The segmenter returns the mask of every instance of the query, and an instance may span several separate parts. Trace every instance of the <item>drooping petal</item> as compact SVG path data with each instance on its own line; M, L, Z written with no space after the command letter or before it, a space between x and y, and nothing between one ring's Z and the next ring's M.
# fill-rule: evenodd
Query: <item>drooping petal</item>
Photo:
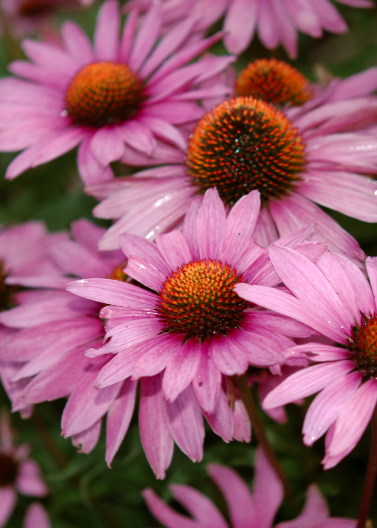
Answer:
M123 384L121 389L112 404L107 414L106 429L106 455L105 459L109 468L111 467L111 463L122 442L127 431L131 420L134 408L137 384L137 382L127 379Z
M168 528L177 528L178 526L181 528L197 528L197 523L190 519L176 512L157 496L153 490L148 488L143 491L142 494L144 498L147 503L148 507L156 518L161 522Z
M163 479L165 476L165 471L170 464L173 455L174 443L168 428L163 407L162 391L161 386L162 379L160 375L149 378L142 378L140 384L139 423L140 436L144 451L149 463L158 479Z
M204 428L202 414L191 387L189 385L172 403L165 402L165 414L170 433L181 450L193 461L200 462L203 456Z
M278 509L283 499L283 485L268 461L261 447L259 447L256 452L255 465L255 473L253 495L254 501L258 528L271 528L274 519Z
M230 517L234 528L244 528L248 526L256 526L256 513L254 504L249 490L246 484L235 471L227 467L213 464L208 464L208 471L210 475L222 492L226 500L229 510Z

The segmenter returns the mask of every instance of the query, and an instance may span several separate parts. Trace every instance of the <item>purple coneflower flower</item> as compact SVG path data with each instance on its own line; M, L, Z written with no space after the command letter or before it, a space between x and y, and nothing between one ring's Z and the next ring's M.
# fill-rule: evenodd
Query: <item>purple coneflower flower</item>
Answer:
M210 26L225 13L224 29L225 33L224 42L230 52L238 54L245 50L249 45L256 30L263 45L272 50L282 43L291 59L297 58L297 37L299 31L315 38L320 38L324 30L334 33L343 33L348 29L344 20L329 0L323 0L316 2L309 0L303 0L299 2L295 0L197 0L193 3L189 0L162 0L162 10L164 17L164 22L169 25L181 19L190 10L193 17L197 17L197 29L202 30ZM373 2L366 0L336 0L340 3L356 7L374 7ZM131 6L146 9L151 4L153 0L131 0Z
M188 64L220 38L220 34L185 45L194 23L189 19L184 20L160 40L161 13L158 5L153 5L137 30L139 19L136 10L130 13L121 38L119 39L120 17L117 1L109 0L101 7L95 32L93 48L85 33L74 22L65 22L62 31L63 49L26 39L23 43L23 49L32 62L18 61L11 64L10 70L24 79L7 78L0 81L0 151L24 150L8 167L6 177L12 179L26 170L56 158L80 144L78 155L78 166L82 179L87 183L110 179L113 174L108 164L122 157L126 144L148 154L153 152L157 137L184 149L185 142L176 125L196 120L204 114L196 100L229 91L223 84L200 90L196 89L197 84L212 77L233 61L232 57L207 57L192 64Z
M226 218L225 207L214 188L204 194L203 204L198 197L188 211L181 232L177 230L158 236L155 244L137 236L126 234L122 236L122 248L128 259L124 272L141 284L137 285L106 279L87 279L71 283L66 289L76 294L109 305L102 309L100 315L107 320L107 341L103 347L88 351L87 355L97 358L109 353L115 355L101 370L95 382L97 388L110 388L126 379L141 380L141 406L145 407L139 420L142 443L152 467L157 467L157 458L163 449L166 466L170 461L172 445L167 444L167 429L179 447L194 460L201 460L204 434L202 412L214 431L227 441L232 438L232 412L228 405L226 385L231 376L244 374L249 365L278 368L282 357L282 349L294 345L289 336L303 337L309 333L306 326L291 326L291 321L263 311L242 301L233 291L236 284L244 282L275 285L279 281L266 257L266 251L251 239L259 215L260 201L258 192L253 192L239 200ZM321 244L303 243L308 232L303 230L291 236L290 242L315 259L324 250ZM241 415L247 432L247 419L241 402L236 401L238 423Z
M251 493L248 486L232 468L213 464L208 464L208 472L212 479L220 489L227 504L232 528L272 528L274 519L283 498L283 490L282 485L264 455L262 450L258 449L256 455L254 485L253 493ZM149 508L155 517L167 528L228 528L228 524L217 508L207 497L190 486L184 485L171 485L172 496L191 514L192 518L179 514L158 497L152 489L146 489L143 494ZM314 528L322 528L333 526L339 528L352 528L356 527L356 521L344 518L330 518L328 507L325 500L316 486L312 485L308 490L303 511L295 520L276 524L274 528L293 528L297 527Z
M5 526L14 509L18 493L29 496L36 497L42 497L48 494L48 489L42 477L39 467L35 461L29 458L30 447L26 444L16 446L13 442L13 435L10 424L8 413L3 409L0 414L0 528ZM40 524L41 528L48 528L48 524ZM29 516L34 516L34 512L30 512ZM26 523L26 527L31 526Z
M100 432L102 419L106 414L106 462L110 465L128 429L134 410L137 382L130 377L98 390L93 386L100 371L113 357L112 353L89 358L84 355L88 347L100 348L103 342L104 330L99 314L102 304L79 298L63 289L73 276L85 279L93 277L112 278L112 282L132 280L122 272L125 258L123 252L98 252L97 243L105 230L81 219L72 225L74 239L70 239L65 233L47 236L49 264L53 271L49 274L46 269L42 276L30 276L19 279L24 286L34 286L36 290L22 291L23 297L15 297L14 307L0 313L2 340L0 346L0 370L13 405L13 411L20 411L25 415L31 412L31 404L68 397L62 418L62 430L65 437L71 436L74 444L79 447L81 452L88 453L96 446ZM202 412L196 403L181 410L176 403L164 402L160 374L140 379L140 394L139 417L141 439L148 459L157 476L163 478L172 456L175 436L171 431L180 427L186 418L194 423L194 432L200 432L191 446L178 438L178 445L195 460L201 457L203 436ZM216 412L205 415L212 429L227 442L233 439L250 441L250 425L244 406L233 390L233 410L228 406L227 387L221 387ZM111 317L107 324L108 330L120 321ZM308 334L308 329L294 327L296 332ZM25 246L21 242L17 247L17 252L22 253ZM272 317L269 323L274 325L276 320Z
M260 286L236 285L235 289L240 296L247 300L291 317L310 326L327 339L329 344L309 342L293 347L285 352L288 357L306 356L310 361L320 364L307 367L289 377L267 395L263 404L266 409L282 405L321 391L311 404L307 413L303 427L304 443L310 445L326 433L326 454L323 462L325 469L333 467L353 449L362 435L370 420L377 403L377 307L376 303L377 289L377 258L367 258L366 265L370 281L370 285L361 271L345 257L326 252L314 264L291 248L271 247L269 252L271 260L277 273L293 296L283 292Z
M12 284L33 287L33 290L24 290L13 299L14 307L0 313L0 320L4 335L0 347L0 371L13 405L13 411L31 411L31 404L68 396L68 402L63 414L62 426L65 436L72 436L73 443L86 453L92 450L96 444L100 433L102 417L109 411L108 428L113 434L108 435L107 458L111 460L124 436L117 442L120 429L128 426L132 414L134 393L132 383L124 383L104 391L97 391L92 387L100 368L110 359L105 357L90 359L83 355L88 347L100 346L104 333L103 325L98 316L100 307L97 303L77 298L63 289L71 279L64 275L80 277L109 276L116 272L124 257L121 251L98 253L97 244L104 231L84 219L73 223L72 230L76 240L70 240L66 233L45 236L39 245L32 239L29 225L13 227L8 236L8 245L2 245L8 264L11 259L7 255L7 249L12 257L21 261L28 258L32 252L27 252L28 247L21 243L16 246L13 231L29 234L28 242L36 252L44 250L44 257L49 263L40 269L30 266L27 276L11 276L7 278ZM119 413L113 419L114 409Z
M122 160L126 163L137 165L161 165L124 178L88 188L88 192L103 201L93 210L96 216L118 220L107 232L100 245L104 250L119 247L119 235L128 232L151 238L180 221L195 195L215 186L226 205L230 207L242 196L255 189L260 192L263 205L255 233L257 242L266 246L281 236L309 224L315 224L319 239L328 241L331 249L349 256L353 259L364 260L365 256L356 241L314 203L322 205L367 222L377 222L377 183L368 176L377 173L377 131L373 125L377 115L377 98L371 94L377 87L377 69L373 68L342 81L334 80L325 90L312 85L285 63L261 60L242 72L237 82L238 97L220 104L200 120L189 137L185 153L160 143L149 160L129 148ZM280 107L283 111L264 101L261 97Z
M44 293L37 290L26 291L24 287L43 287L57 284L64 288L65 283L61 278L59 272L51 262L48 256L49 247L53 240L60 238L61 234L47 235L45 227L41 222L29 222L24 224L7 228L0 227L0 344L17 330L6 325L6 311L21 304L38 306L43 299ZM20 404L19 409L24 418L31 414L31 406L20 402L20 398L26 382L22 381L11 383L11 379L15 372L16 366L11 357L9 361L0 361L0 377L4 387L12 401Z

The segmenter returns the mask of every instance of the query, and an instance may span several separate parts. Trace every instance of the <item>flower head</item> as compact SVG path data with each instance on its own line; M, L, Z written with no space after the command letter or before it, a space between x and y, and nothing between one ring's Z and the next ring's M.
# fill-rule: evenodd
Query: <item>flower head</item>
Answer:
M17 330L8 326L6 320L8 310L12 309L17 312L21 304L33 304L37 306L42 301L43 295L42 291L32 290L26 291L25 288L29 286L40 286L48 280L50 284L60 284L60 287L64 286L57 270L51 262L48 256L49 247L52 241L60 237L60 234L48 236L44 225L40 222L29 222L24 224L0 229L0 344ZM6 391L12 401L20 403L19 409L24 417L31 414L31 405L21 404L20 397L26 382L11 383L11 379L14 374L15 364L10 356L9 361L0 360L0 377Z
M180 448L194 460L201 460L204 433L202 413L211 426L226 442L235 434L240 437L239 422L228 405L227 388L231 376L244 374L249 365L271 367L280 365L281 350L294 344L290 337L308 335L306 327L290 325L290 321L262 311L257 307L243 302L234 292L235 286L243 282L277 284L265 251L251 239L259 214L260 200L257 192L252 192L238 201L227 217L224 206L215 189L209 189L202 200L197 198L187 213L182 229L158 236L155 244L137 236L126 234L122 236L122 248L128 260L124 270L138 285L106 279L89 279L71 283L66 289L76 294L108 305L101 310L101 315L106 321L106 340L103 347L88 351L87 356L99 358L110 353L114 357L101 369L95 382L96 387L109 388L129 378L141 381L140 431L143 445L150 463L159 477L170 461L166 445L161 444L167 435L166 426ZM300 245L308 234L306 230L291 236L290 244ZM303 244L302 251L314 249L313 258L324 250L322 245ZM160 432L146 430L151 419ZM241 413L242 402L236 401L235 412ZM164 458L159 454L163 448Z
M302 105L290 106L287 101L288 78L283 79L286 84L272 96L265 94L274 104L255 98L255 92L220 103L194 125L187 140L185 155L173 147L159 143L151 157L142 156L133 149L128 149L122 160L131 165L147 165L151 168L113 182L88 187L86 191L103 201L93 210L96 216L118 220L107 232L99 246L104 249L119 248L121 233L128 232L151 238L179 223L194 197L215 186L226 205L231 207L236 201L254 189L261 193L262 207L255 234L257 242L265 246L293 230L312 224L316 225L317 239L328 242L332 250L349 256L356 261L363 261L365 256L356 241L315 204L322 205L367 222L377 222L377 182L370 177L377 172L377 144L374 124L377 113L377 98L370 94L377 89L377 70L373 68L343 81L335 80L325 89L309 85L313 97ZM263 71L266 65L253 65Z
M3 408L0 415L0 528L5 526L14 509L17 493L30 496L38 497L42 497L48 494L48 489L42 478L39 467L34 460L29 458L30 447L25 444L18 446L13 443L13 434L10 426L9 413Z
M370 285L361 271L345 257L326 252L314 264L292 249L270 247L270 257L276 271L293 296L264 287L244 285L236 285L235 290L244 299L293 317L317 330L326 339L325 343L311 342L295 346L285 352L288 356L305 357L313 364L290 376L268 394L263 403L264 408L273 408L319 392L308 409L303 427L304 441L309 446L326 433L326 454L323 462L325 469L333 467L355 447L369 422L377 403L377 302L377 258L367 258L366 265L370 281Z
M254 488L252 493L243 479L231 468L213 464L208 464L208 473L220 489L227 504L232 528L242 528L246 526L250 528L272 528L274 519L283 498L283 492L282 485L261 450L257 449L255 467ZM166 528L229 528L227 523L215 505L205 496L190 486L184 485L171 485L172 496L191 514L191 518L178 513L166 504L150 489L144 490L143 495L151 512ZM303 511L295 520L276 524L276 528L287 528L293 526L305 526L309 528L324 528L329 525L330 517L326 502L316 486L312 485L307 492L306 501ZM356 521L343 518L330 518L340 528L355 528Z
M251 63L240 72L237 78L235 90L238 96L251 96L257 99L261 99L269 103L281 106L301 106L313 97L313 90L308 81L304 76L289 64L272 58L273 59L259 59Z
M44 43L27 40L23 42L23 49L32 62L18 61L11 64L10 70L23 79L7 78L0 82L1 106L4 118L0 123L0 150L7 151L25 150L9 165L6 177L12 179L27 169L49 161L79 145L78 164L81 177L87 183L107 180L113 176L109 163L122 158L126 144L150 155L156 147L156 137L184 149L184 139L177 126L201 117L203 110L196 101L230 91L227 87L220 84L200 90L196 89L199 83L212 77L233 61L233 57L206 57L194 63L189 63L222 37L219 35L186 44L194 22L186 19L161 38L161 14L159 5L152 5L141 24L136 11L130 12L121 39L119 39L120 17L116 0L108 0L102 7L98 17L93 46L84 32L72 22L65 22L62 31L63 49Z

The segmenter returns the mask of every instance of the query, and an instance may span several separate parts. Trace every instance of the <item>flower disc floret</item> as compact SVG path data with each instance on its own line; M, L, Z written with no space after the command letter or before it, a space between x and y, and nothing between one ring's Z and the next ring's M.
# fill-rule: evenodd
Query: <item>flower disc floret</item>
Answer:
M66 95L66 111L76 125L99 128L105 125L117 124L127 120L136 114L143 100L143 85L132 72L127 65L108 62L98 62L86 66L78 72L68 87Z
M225 264L210 259L190 262L177 269L164 283L159 294L161 300L158 310L166 326L165 332L173 332L185 335L185 341L191 338L196 338L201 342L206 338L216 334L226 335L228 328L238 328L244 316L244 311L248 304L233 291L234 285L241 281L242 276L238 275L236 269Z
M283 113L263 101L249 97L239 97L230 101L226 101L217 106L211 113L204 116L195 129L189 143L186 162L188 166L188 172L203 192L209 188L216 186L223 201L231 206L240 198L253 190L259 190L263 201L288 195L300 178L299 174L303 169L306 162L305 146L297 131Z
M377 315L367 317L363 314L360 325L355 325L352 329L352 336L350 339L349 349L351 354L351 358L355 361L358 370L360 370L364 375L364 380L375 378L377 379Z
M301 106L313 97L313 93L308 81L303 75L294 68L285 62L274 59L259 59L251 63L244 69L240 73L236 82L236 92L238 96L250 96L261 99L274 105L285 106Z
M18 465L16 461L10 456L4 453L0 453L0 488L9 485L13 484L16 479L18 470Z

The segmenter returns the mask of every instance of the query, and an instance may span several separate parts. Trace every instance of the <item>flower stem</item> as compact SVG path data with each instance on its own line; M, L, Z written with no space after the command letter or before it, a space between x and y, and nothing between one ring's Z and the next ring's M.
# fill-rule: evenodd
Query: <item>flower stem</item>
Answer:
M365 478L363 491L359 513L357 528L365 528L367 521L370 509L377 472L377 405L376 407L371 421L372 429L372 434L371 447L369 459Z
M269 443L264 431L263 425L259 417L257 409L250 389L248 385L246 375L234 376L232 378L239 392L241 398L245 406L252 425L252 427L256 437L271 465L283 484L286 496L290 498L292 497L292 492L287 478L276 456Z
M49 433L43 422L39 413L38 409L35 408L32 415L32 420L35 426L43 440L49 452L53 458L60 469L65 469L67 463L63 454L51 435Z

